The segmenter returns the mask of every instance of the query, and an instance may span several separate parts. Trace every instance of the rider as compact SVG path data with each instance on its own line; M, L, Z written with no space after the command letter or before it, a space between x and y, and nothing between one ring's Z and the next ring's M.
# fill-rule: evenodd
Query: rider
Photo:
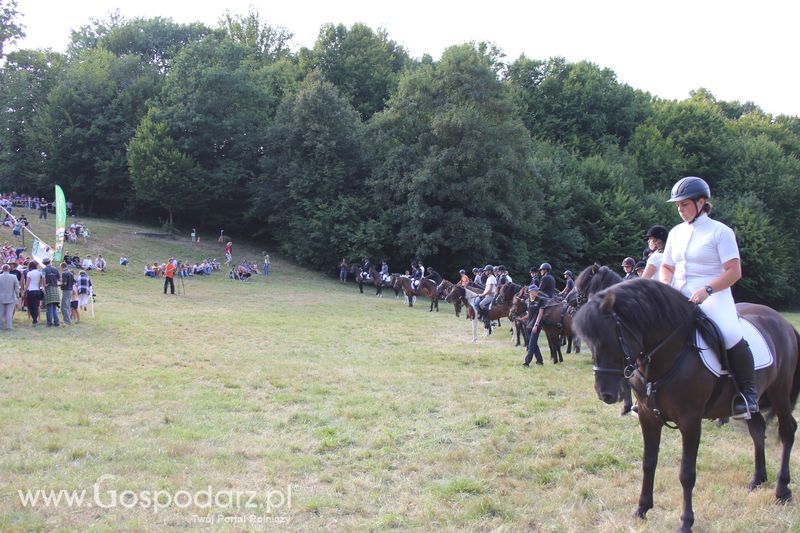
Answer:
M440 274L431 267L429 266L427 269L427 275L424 276L424 279L429 279L433 281L437 286L442 282L442 278Z
M552 268L550 264L544 261L539 268L539 271L541 275L539 286L539 292L548 299L554 297L556 292L556 286L555 279L551 273Z
M647 264L644 260L636 262L635 271L636 275L640 278L643 277L644 272L646 268Z
M652 250L647 259L647 264L641 277L647 279L651 279L657 277L661 263L668 236L668 231L664 226L656 225L650 228L646 235L649 250Z
M482 275L482 271L477 267L476 267L472 269L473 275L474 284L477 286L484 286L483 276Z
M460 280L459 284L465 288L469 285L470 279L466 273L465 269L460 269L459 273L460 279Z
M708 202L711 196L709 185L700 177L685 177L674 184L669 201L676 204L678 212L684 222L673 228L669 233L659 274L661 281L672 285L695 303L715 322L723 338L730 365L741 394L735 397L733 408L733 418L750 418L750 414L759 412L758 397L754 377L753 356L748 344L743 338L732 293L730 287L742 277L739 251L733 229L709 217L712 205Z
M380 274L381 280L384 282L388 282L390 278L390 275L388 263L384 259L382 262Z
M574 288L575 284L573 274L569 269L564 272L564 277L566 285L564 289L559 293L562 297L566 298L566 297Z
M488 312L493 299L497 292L497 280L493 273L493 269L492 265L488 264L484 267L485 287L482 293L478 295L478 299L475 304L478 308L478 318L481 318L482 313L481 310Z
M372 269L372 266L368 258L364 257L363 262L361 268L361 275L362 279L365 279L369 277L370 270Z
M630 280L638 278L635 272L636 261L631 257L626 257L623 261L621 265L625 273L623 277L624 280Z
M525 326L529 333L527 353L523 365L528 368L535 355L537 365L543 365L543 360L541 352L538 346L538 339L541 328L541 324L543 317L546 300L539 296L540 288L533 282L528 288L529 294L528 311L519 319L526 323Z

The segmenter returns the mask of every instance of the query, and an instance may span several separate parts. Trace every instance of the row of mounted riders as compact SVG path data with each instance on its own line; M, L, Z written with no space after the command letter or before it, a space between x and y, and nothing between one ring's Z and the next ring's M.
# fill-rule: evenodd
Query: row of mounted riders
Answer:
M393 289L397 298L402 293L411 308L417 296L430 299L430 311L437 310L440 299L454 305L456 317L460 317L462 309L466 309L466 320L482 320L485 330L484 336L490 336L494 327L500 327L501 318L508 318L512 325L511 331L515 345L527 347L533 317L522 320L527 314L529 298L528 286L505 281L504 277L499 278L497 292L489 308L484 311L475 305L475 295L483 293L485 286L470 281L466 284L455 284L445 279L439 281L426 277L416 280L407 275L380 273L373 267L355 274L355 280L363 294L363 285L375 285L377 297L381 297L384 288ZM572 317L576 309L576 302L573 291L566 296L555 294L547 300L541 326L547 338L551 359L554 363L563 362L561 347L567 345L566 353L571 353L574 342L576 354L580 352L580 342L572 329Z

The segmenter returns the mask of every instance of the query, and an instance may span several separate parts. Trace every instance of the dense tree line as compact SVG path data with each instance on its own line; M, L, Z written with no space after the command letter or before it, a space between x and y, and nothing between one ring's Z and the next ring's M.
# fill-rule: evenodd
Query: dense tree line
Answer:
M723 102L701 88L682 101L663 100L619 82L612 70L586 62L521 57L509 62L494 44L469 43L450 46L439 59L413 58L386 34L363 25L323 25L314 47L292 51L289 30L269 25L256 13L222 15L217 28L159 18L126 20L116 13L74 31L65 55L47 50L8 50L24 31L16 22L15 1L0 9L0 190L49 195L56 182L83 212L161 220L169 224L242 232L271 241L289 256L313 268L331 271L341 257L387 259L396 269L419 257L446 273L487 262L501 262L517 273L545 260L571 270L595 261L617 265L624 256L641 256L646 228L657 223L670 226L680 221L672 206L665 204L671 184L684 175L701 175L712 185L716 215L737 230L745 275L737 290L739 298L770 303L797 303L800 256L793 227L800 214L800 118L766 114L753 103Z

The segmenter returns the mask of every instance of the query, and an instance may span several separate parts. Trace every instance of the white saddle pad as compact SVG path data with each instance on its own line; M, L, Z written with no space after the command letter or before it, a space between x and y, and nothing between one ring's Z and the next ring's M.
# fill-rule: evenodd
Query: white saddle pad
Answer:
M753 354L755 370L767 367L773 364L774 358L765 339L759 330L749 321L742 317L739 317L739 322L744 338L748 343ZM728 371L722 369L719 357L715 350L709 347L699 334L696 334L696 342L700 350L701 359L706 367L716 376L728 374Z

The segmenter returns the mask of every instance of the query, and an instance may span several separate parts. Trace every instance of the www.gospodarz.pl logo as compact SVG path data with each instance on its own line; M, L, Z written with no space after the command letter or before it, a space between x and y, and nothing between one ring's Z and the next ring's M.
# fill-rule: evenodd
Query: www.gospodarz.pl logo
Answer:
M118 490L104 485L116 476L106 474L98 478L90 490L86 489L69 490L65 489L26 489L17 491L23 507L64 507L77 508L92 507L104 509L143 509L156 513L167 508L210 510L230 510L259 511L268 515L278 512L286 512L292 508L292 486L288 485L285 489L249 490L227 489L215 490L210 486L197 491L181 490L174 491L162 490Z

